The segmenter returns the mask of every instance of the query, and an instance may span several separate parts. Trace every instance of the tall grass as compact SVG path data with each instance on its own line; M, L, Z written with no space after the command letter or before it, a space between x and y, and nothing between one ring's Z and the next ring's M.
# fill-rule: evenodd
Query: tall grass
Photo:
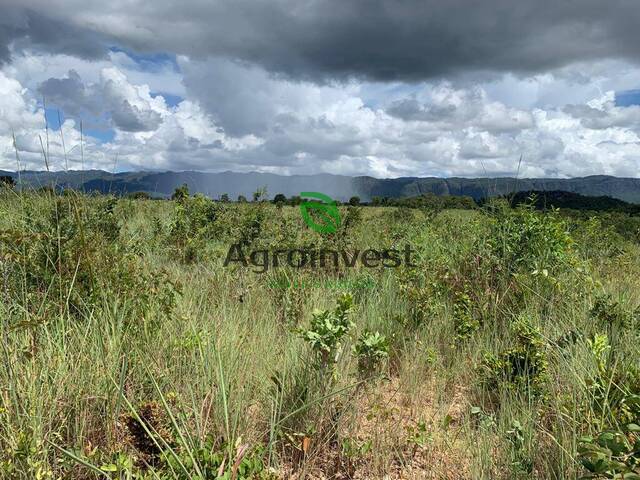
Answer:
M575 478L585 473L579 452L582 437L622 428L634 419L629 399L639 391L638 292L638 246L601 230L597 220L570 225L556 215L492 205L485 211L429 211L388 208L340 207L351 220L338 236L322 236L305 227L296 208L261 203L225 204L189 197L176 202L121 199L51 191L21 192L5 189L0 194L0 315L2 327L0 381L0 478L150 478L173 479L268 478ZM298 269L283 267L259 274L237 265L222 267L229 245L245 239L253 250L319 245L354 250L410 245L416 250L417 267L392 269ZM348 314L352 326L327 361L303 339L315 310L331 311L345 289L354 299ZM379 332L388 346L373 371L364 372L353 345L368 332ZM303 286L273 287L282 277L307 283ZM607 344L599 351L593 341L605 335ZM337 280L352 280L342 288Z

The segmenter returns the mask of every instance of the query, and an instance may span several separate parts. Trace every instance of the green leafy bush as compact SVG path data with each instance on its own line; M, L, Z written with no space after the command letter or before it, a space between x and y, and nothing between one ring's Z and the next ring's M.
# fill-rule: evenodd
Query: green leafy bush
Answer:
M360 337L357 342L353 347L353 351L358 359L358 366L361 373L368 375L374 372L379 366L382 361L388 357L389 351L389 343L386 337L378 332L373 333L366 331Z
M628 397L627 402L634 405L636 413L636 423L630 423L616 430L605 430L593 437L589 436L580 438L578 451L580 462L589 473L583 476L584 479L592 478L605 479L619 479L636 480L640 479L640 396Z
M176 246L183 261L192 262L202 256L207 240L214 238L215 234L215 222L218 216L218 207L214 201L197 193L194 197L180 197L176 205L170 236L172 241Z
M238 480L259 479L264 479L268 478L262 459L263 453L261 448L250 449L245 445L237 445L235 449L235 458L229 459L227 454L228 450L226 445L219 446L212 437L208 437L196 448L167 452L162 452L163 471L167 472L165 477L177 480L192 480L196 479L209 480L228 480L233 478ZM169 476L169 472L176 472L176 474Z
M474 317L471 306L471 298L467 293L461 292L457 292L454 298L453 311L455 338L456 343L460 343L471 336L475 332L479 329L480 325L479 321Z
M497 355L493 354L486 354L481 366L482 378L484 383L492 390L499 386L524 390L536 395L543 394L548 362L545 347L545 343L539 329L534 326L526 319L522 319L515 322L512 328L515 334L515 347L504 350Z
M633 310L627 308L619 302L613 300L611 295L603 295L596 298L591 311L592 317L602 326L610 330L615 328L622 329L637 329L640 324L640 307Z
M321 365L326 366L335 362L341 340L349 331L353 325L349 318L349 314L353 306L351 294L343 294L338 299L336 308L334 310L314 311L312 315L311 325L309 329L301 332L303 338L319 356Z
M572 260L572 254L573 241L569 234L567 225L556 209L543 214L535 211L531 205L522 205L515 209L510 209L507 205L496 203L491 213L491 234L489 238L489 246L493 253L507 271L512 272L523 271L528 272L546 269L550 271L570 264Z

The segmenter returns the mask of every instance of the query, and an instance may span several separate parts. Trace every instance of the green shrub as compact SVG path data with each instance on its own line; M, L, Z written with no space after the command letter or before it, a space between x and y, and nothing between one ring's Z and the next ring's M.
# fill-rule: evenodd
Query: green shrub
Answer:
M218 216L219 207L214 201L197 193L194 197L181 197L176 205L173 222L171 227L170 236L172 243L175 244L182 259L186 262L193 262L202 256L207 241L215 237L216 229L215 222Z
M490 249L507 272L513 272L522 271L527 272L547 270L553 271L559 268L569 266L573 260L572 254L573 241L569 234L566 222L560 217L557 209L544 213L536 212L531 205L523 205L511 210L508 206L498 203L491 212L491 233L489 239Z
M186 199L190 196L189 188L187 184L183 184L182 186L176 188L173 194L172 195L171 199L177 201L182 201Z
M229 459L227 454L228 450L226 445L221 446L211 437L207 437L198 447L194 448L162 453L162 470L166 472L166 479L187 480L201 479L206 480L229 480L233 478L238 480L261 479L268 478L262 459L263 453L261 448L250 449L246 446L237 445L235 459ZM168 472L177 472L170 476ZM186 473L181 465L186 466ZM198 468L194 468L194 460ZM198 472L202 473L201 477Z
M504 350L498 354L486 354L481 366L483 383L488 386L489 390L493 390L499 386L521 390L537 395L543 394L548 362L545 350L545 343L539 329L535 327L526 319L522 319L515 322L512 327L515 337L515 346Z
M640 408L636 408L636 423L630 423L617 430L606 430L601 432L594 437L590 436L582 437L579 442L578 453L580 462L589 473L580 478L611 479L619 479L636 480L640 479ZM636 396L630 399L636 406L640 406L640 397Z
M357 342L353 347L353 352L358 359L358 365L360 372L366 375L371 375L379 366L384 359L388 358L389 352L389 344L387 338L378 332L372 333L366 330L360 337Z
M634 421L635 412L630 409L626 399L640 394L640 370L630 362L624 362L622 358L616 358L616 351L609 343L607 335L601 334L596 334L587 342L595 367L595 375L584 380L589 393L590 403L588 407L588 415L586 419L601 429Z
M597 297L590 312L592 317L597 321L598 325L606 328L610 331L613 329L634 330L640 327L640 307L633 310L627 308L619 302L613 300L611 295L602 295Z
M455 340L457 344L469 338L475 332L479 329L480 325L479 321L474 317L471 306L471 297L466 293L456 292L453 305L453 312L455 335Z
M593 414L586 418L600 430L595 436L583 436L579 442L578 452L581 463L589 473L582 478L640 478L640 387L639 376L627 365L621 366L622 371L618 371L611 361L612 350L606 335L596 334L593 338L588 340L588 345L596 365L596 377L586 382L592 398L590 408Z
M343 294L338 299L336 308L333 310L315 310L312 315L311 325L309 329L301 331L302 337L318 355L322 366L326 366L332 364L336 361L340 343L344 336L349 332L353 325L349 318L349 314L352 309L352 297L348 294Z

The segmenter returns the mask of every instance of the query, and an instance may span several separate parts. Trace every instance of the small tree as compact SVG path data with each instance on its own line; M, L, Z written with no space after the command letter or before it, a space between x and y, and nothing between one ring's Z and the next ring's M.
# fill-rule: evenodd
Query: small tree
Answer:
M267 191L266 187L259 187L258 190L253 193L253 202L257 202L264 201L267 197Z
M220 195L220 201L224 203L229 203L230 201L229 195L226 193L222 193L224 194Z
M247 198L243 195L238 195L237 200L238 203L247 203Z
M189 197L190 195L189 188L187 184L186 183L181 186L176 188L171 198L173 200L180 201L185 199Z
M285 195L281 193L277 193L279 194L276 194L273 200L273 203L281 205L287 202L287 199Z
M349 201L349 204L352 206L358 206L360 203L360 197L358 196L352 196Z

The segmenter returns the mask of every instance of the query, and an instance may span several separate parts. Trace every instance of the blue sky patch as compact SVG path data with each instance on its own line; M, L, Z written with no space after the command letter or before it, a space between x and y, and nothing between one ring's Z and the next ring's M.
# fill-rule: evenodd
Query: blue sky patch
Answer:
M102 143L105 143L113 141L115 137L115 131L111 129L87 129L83 132L86 136L90 136L98 140Z
M634 105L640 105L640 89L635 90L630 90L626 91L616 92L616 96L615 100L616 106L622 107L626 107Z
M174 71L179 72L180 70L175 55L164 53L143 54L137 53L117 47L112 47L109 49L113 52L120 52L125 54L134 61L140 70L151 72L158 71L164 68L169 64L171 65Z
M94 138L101 142L101 143L110 142L115 138L115 131L107 127L105 123L104 127L98 124L101 123L94 118L83 118L83 134ZM64 113L56 108L50 108L46 107L45 112L46 118L49 131L49 135L59 135L60 124L66 120ZM77 122L75 128L79 130L79 119L73 119ZM67 149L72 146L67 145ZM43 129L44 127L44 118L43 120Z
M163 96L168 107L174 107L184 100L185 99L177 95L173 95L166 93L154 93L152 92L151 94L154 98L158 96L158 95Z
M59 130L61 122L64 123L64 116L62 112L55 108L45 108L45 114L47 123L50 130ZM59 116L58 114L59 111Z

